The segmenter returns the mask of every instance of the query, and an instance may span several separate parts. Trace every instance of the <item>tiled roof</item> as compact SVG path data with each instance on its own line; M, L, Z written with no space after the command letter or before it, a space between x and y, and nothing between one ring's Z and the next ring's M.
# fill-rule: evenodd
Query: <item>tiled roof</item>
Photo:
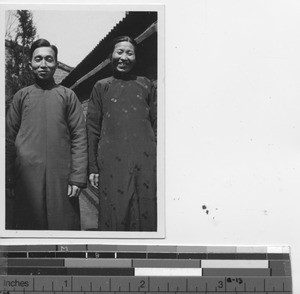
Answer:
M73 67L67 65L59 61L58 62L58 68L59 68L67 72L71 72L73 69Z
M67 72L71 72L73 69L73 67L66 65L66 64L59 61L58 62L58 68L59 68ZM12 40L6 40L5 38L5 46L6 48L10 48L14 45L15 45L21 48L21 45L20 45L14 41Z
M61 84L67 87L71 87L74 83L93 69L99 64L107 58L110 52L110 41L114 38L121 35L128 35L134 38L138 37L142 32L146 30L149 26L157 20L157 12L131 11L132 12L127 12L125 17L117 24L114 27L98 44L73 70L62 82Z

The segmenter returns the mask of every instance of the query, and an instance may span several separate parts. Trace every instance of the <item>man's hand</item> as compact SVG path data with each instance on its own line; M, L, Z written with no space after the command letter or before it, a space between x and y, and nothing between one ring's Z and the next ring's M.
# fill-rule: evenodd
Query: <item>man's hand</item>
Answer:
M69 198L74 197L78 197L81 191L81 189L75 185L68 185L68 194Z
M97 189L98 189L99 183L99 174L92 173L89 175L89 179L91 186Z

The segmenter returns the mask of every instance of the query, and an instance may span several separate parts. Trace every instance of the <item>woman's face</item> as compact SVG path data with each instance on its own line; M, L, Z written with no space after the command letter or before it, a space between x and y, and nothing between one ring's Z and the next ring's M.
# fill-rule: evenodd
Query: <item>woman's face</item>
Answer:
M126 73L130 72L136 62L135 49L134 45L129 42L125 41L121 42L120 42L115 45L114 50L112 54L112 64L115 71L122 73Z

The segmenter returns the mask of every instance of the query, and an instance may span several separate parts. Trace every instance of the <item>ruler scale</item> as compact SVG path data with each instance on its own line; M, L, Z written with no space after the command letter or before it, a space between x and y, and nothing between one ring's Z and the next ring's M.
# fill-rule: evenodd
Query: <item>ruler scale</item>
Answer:
M292 293L292 278L289 247L229 247L167 246L110 245L17 245L15 246L0 246L0 294L21 293L45 294L50 293L105 294L112 293L116 294L135 293L151 294L162 293L187 293L266 294Z

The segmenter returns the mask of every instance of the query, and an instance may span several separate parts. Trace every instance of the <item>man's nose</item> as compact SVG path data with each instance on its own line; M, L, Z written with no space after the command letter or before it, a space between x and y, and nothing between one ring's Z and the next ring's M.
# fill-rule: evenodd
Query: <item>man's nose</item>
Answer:
M41 67L46 67L47 65L46 61L47 60L43 59L41 61L41 65L40 63Z

